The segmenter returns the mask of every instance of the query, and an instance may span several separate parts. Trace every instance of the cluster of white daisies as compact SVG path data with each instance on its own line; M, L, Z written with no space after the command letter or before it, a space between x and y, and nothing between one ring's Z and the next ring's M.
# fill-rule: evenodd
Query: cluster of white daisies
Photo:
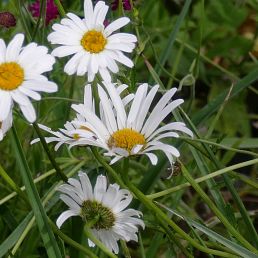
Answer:
M44 125L40 125L41 128L51 134L51 137L46 137L47 143L56 142L56 151L63 143L72 146L95 146L105 150L105 155L111 157L111 164L125 157L139 155L146 155L152 164L156 165L158 161L155 151L161 150L167 157L171 165L180 154L177 149L162 140L179 137L179 131L192 137L192 133L183 122L173 122L166 124L162 124L163 120L176 108L183 103L182 99L171 100L177 89L173 88L165 93L150 112L150 108L159 88L158 84L152 87L145 83L139 86L135 94L126 94L127 84L112 83L112 75L119 71L119 63L131 68L134 63L122 52L131 53L136 46L137 38L129 33L114 33L131 21L126 17L119 18L105 27L104 22L109 7L102 1L98 1L94 8L91 0L84 0L84 18L82 19L72 13L67 13L66 18L61 19L60 24L53 24L53 32L49 34L48 39L51 43L60 45L49 55L46 46L40 46L33 42L23 47L24 35L18 33L6 47L4 40L0 39L0 141L12 125L12 110L16 102L27 121L33 124L36 120L36 113L30 99L40 100L40 92L52 93L57 91L57 85L42 74L50 72L55 62L54 56L59 57L72 56L64 67L64 72L69 75L76 74L81 76L86 74L89 83L93 81L98 73L102 76L103 81L96 85L99 102L94 98L92 85L87 83L85 87L83 104L71 105L77 116L71 121L66 122L63 129L55 131ZM124 209L131 203L132 195L126 190L120 189L116 183L108 186L106 176L98 176L95 187L93 189L87 174L80 172L79 180L70 178L67 184L62 185L59 189L62 193L60 197L70 209L61 214L57 220L58 228L71 216L80 216L86 223L98 216L98 220L92 227L92 233L112 251L116 253L119 251L117 242L120 238L126 241L133 240L137 241L138 225L144 227L140 212L133 209ZM89 240L89 247L95 244ZM35 139L33 143L40 140Z

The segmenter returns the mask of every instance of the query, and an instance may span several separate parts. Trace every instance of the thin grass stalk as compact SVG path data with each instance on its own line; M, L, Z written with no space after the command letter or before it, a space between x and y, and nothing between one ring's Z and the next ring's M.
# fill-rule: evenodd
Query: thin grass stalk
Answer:
M65 182L67 182L68 178L67 177L60 168L58 164L57 164L53 155L53 153L51 153L49 149L45 139L42 135L39 127L37 123L33 123L33 126L37 134L44 149L52 165L55 169L57 173L58 176Z

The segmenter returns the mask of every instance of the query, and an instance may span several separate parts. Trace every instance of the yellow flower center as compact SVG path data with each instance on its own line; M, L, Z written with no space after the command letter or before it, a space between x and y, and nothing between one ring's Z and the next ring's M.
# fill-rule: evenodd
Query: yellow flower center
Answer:
M140 133L134 130L127 128L116 131L112 135L108 141L108 145L111 149L113 147L125 149L130 153L132 149L135 145L144 145L146 142L145 137Z
M21 85L24 80L24 71L20 65L15 62L8 62L0 64L0 89L8 91L11 91L17 88Z
M82 38L81 40L81 44L85 50L91 53L99 53L99 52L103 51L104 48L107 42L106 38L103 36L102 32L100 32L93 30L89 30L91 31L86 32Z

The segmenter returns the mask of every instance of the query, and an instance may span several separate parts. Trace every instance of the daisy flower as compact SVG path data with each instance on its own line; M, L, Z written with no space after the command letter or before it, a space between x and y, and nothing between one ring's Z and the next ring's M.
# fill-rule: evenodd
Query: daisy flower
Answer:
M11 128L12 124L12 120L13 120L12 116L12 112L9 112L9 113L6 119L2 121L0 121L0 141L2 141L7 131Z
M22 47L24 36L23 34L16 34L7 47L4 41L0 39L0 116L0 121L5 120L10 112L13 102L18 103L23 114L28 121L32 123L36 120L36 114L33 106L29 98L40 101L41 97L39 91L51 93L57 91L57 85L49 80L41 74L52 70L52 67L55 62L54 57L47 53L48 49L43 46L39 46L35 43L31 43L24 47Z
M123 52L131 53L134 50L137 39L134 35L127 33L112 33L129 23L129 18L125 17L120 18L111 23L106 28L104 25L105 18L109 7L102 1L97 2L94 9L91 0L84 0L84 12L85 18L81 19L73 13L68 13L66 18L62 19L60 24L55 24L51 27L55 31L49 34L48 39L52 44L57 44L61 45L52 52L53 56L62 57L73 55L64 67L65 72L70 75L74 74L83 75L87 73L89 82L93 81L95 75L99 72L103 80L111 82L111 78L110 71L116 74L119 70L118 66L116 62L123 64L128 67L132 67L133 63Z
M88 128L80 124L86 122L85 118L81 115L77 114L75 119L66 122L63 129L60 128L58 131L54 131L50 128L42 124L38 124L41 129L53 135L53 136L49 137L45 137L46 143L57 142L55 149L57 152L61 145L66 144L72 146L81 138L81 134L83 137L80 141L80 145L87 145L89 140L96 141L96 137L94 133ZM95 105L92 93L91 85L87 84L84 91L84 104L73 105L82 112L85 108L90 110L95 113ZM133 98L135 94L130 94L122 99L124 105L126 106ZM119 95L129 86L124 84L117 87L116 89ZM39 138L32 140L31 145L40 141ZM100 102L100 111L102 117L103 115L103 108ZM80 132L80 136L77 132L78 129ZM87 138L85 143L84 138Z
M102 175L98 176L96 182L94 189L93 188L87 174L80 172L79 175L79 180L71 178L68 181L69 184L64 184L59 187L59 191L63 193L59 198L70 208L61 214L56 221L57 226L60 228L65 221L70 217L75 216L80 216L85 223L89 223L98 218L95 224L91 227L91 231L108 249L117 254L119 250L117 242L120 239L127 241L133 240L138 242L138 238L136 234L138 231L138 226L145 227L144 222L138 218L142 215L139 211L132 209L126 209L132 200L132 196L128 190L122 189L116 184L107 185L107 178ZM95 245L92 241L88 240L89 246L93 247Z
M80 145L80 141L95 146L101 147L107 151L106 156L115 156L111 162L112 164L122 158L132 155L136 155L143 154L147 155L153 165L157 164L158 158L152 151L160 150L164 152L172 166L173 162L173 157L179 157L179 151L174 147L161 141L166 138L180 137L177 132L183 132L193 137L192 133L183 122L172 122L166 125L160 126L161 122L177 107L184 102L182 99L171 100L177 89L173 88L165 93L164 95L155 106L153 110L149 113L150 106L158 90L159 86L154 86L148 93L148 84L143 84L139 86L131 103L129 113L126 109L121 98L115 89L115 85L107 82L102 82L108 93L98 84L98 92L103 110L103 114L100 118L92 110L85 108L80 110L77 105L72 105L73 109L85 118L85 122L76 123L76 127L84 126L90 129L97 136L95 141L88 140L81 129L76 130L80 138L72 145Z

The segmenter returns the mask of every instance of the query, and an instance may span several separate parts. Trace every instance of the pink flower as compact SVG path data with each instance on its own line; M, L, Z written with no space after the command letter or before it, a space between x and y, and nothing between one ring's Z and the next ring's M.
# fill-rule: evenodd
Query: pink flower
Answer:
M46 25L48 25L50 21L57 18L59 14L58 11L57 7L54 2L54 0L47 0L46 13ZM36 0L34 3L29 6L29 11L32 13L33 17L39 17L40 15L40 0Z
M130 1L131 0L122 0L124 10L129 11L133 8L132 7ZM112 10L117 10L119 5L119 0L114 0L116 1L112 2Z

